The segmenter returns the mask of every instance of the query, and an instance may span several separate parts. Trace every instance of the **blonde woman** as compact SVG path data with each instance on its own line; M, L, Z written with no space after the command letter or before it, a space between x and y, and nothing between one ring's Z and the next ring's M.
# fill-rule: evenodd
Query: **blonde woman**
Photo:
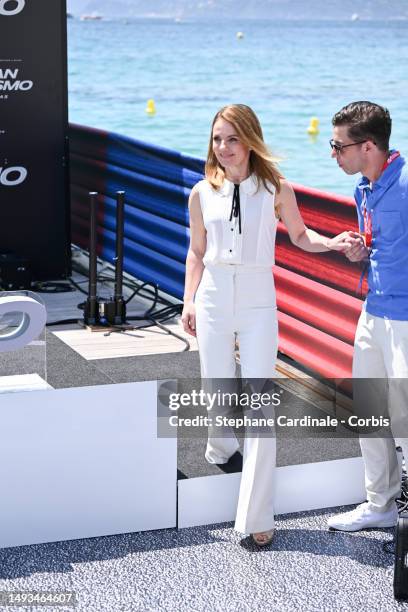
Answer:
M332 240L306 228L300 215L293 190L277 168L276 161L264 142L261 126L254 112L246 104L224 106L215 116L212 125L204 179L193 187L189 200L190 222L190 245L187 257L184 302L182 321L185 332L197 337L202 377L206 379L236 377L236 367L234 355L235 339L239 342L241 373L243 379L269 378L274 377L278 343L277 311L273 273L276 228L279 216L287 228L292 243L307 251L320 252L342 250L348 246L346 232ZM274 527L273 487L276 451L276 440L274 436L251 435L246 434L244 446L243 465L235 527L241 533L251 534L256 544L263 546L272 540ZM221 437L210 427L205 459L211 463L226 463L239 447L234 433Z

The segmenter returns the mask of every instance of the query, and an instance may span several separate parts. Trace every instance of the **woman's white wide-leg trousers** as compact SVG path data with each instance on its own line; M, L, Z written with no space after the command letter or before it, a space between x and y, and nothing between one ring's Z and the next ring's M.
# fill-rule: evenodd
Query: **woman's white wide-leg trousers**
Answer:
M233 379L237 376L234 351L236 338L239 343L242 379L266 379L274 377L277 353L278 333L275 289L272 269L239 265L220 264L206 266L196 296L196 324L202 379ZM244 444L243 467L235 526L236 530L243 533L254 533L268 530L274 527L273 489L276 460L276 439L273 431L260 434L247 432ZM225 463L240 448L232 429L221 436L220 428L209 427L206 459L211 463ZM259 417L274 418L273 406L269 405L259 410Z

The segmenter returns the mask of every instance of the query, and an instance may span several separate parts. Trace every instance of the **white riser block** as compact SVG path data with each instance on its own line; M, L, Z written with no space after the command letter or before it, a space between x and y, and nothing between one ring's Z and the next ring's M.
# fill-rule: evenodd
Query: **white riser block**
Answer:
M304 464L278 467L276 471L275 496L275 514L305 511L362 502L365 498L364 473L362 457L351 458ZM178 484L178 527L187 527L232 521L235 517L241 473L234 473L180 480Z
M171 527L176 526L177 458L177 439L157 439L156 382L151 382L134 383L19 393L0 394L0 430L3 434L0 449L0 481L1 485L0 520L0 547L14 546Z

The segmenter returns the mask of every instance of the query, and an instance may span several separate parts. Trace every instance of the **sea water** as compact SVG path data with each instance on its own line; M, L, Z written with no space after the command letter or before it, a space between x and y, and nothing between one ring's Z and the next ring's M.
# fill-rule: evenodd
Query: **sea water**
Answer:
M69 121L116 132L202 158L206 156L211 121L218 108L229 103L249 104L259 116L267 143L280 158L282 172L292 181L320 189L351 195L356 178L345 175L330 156L331 118L343 105L356 100L372 100L389 108L393 121L392 145L408 156L408 21L342 21L212 21L178 22L168 19L125 19L82 22L76 19L68 21ZM320 134L313 139L306 132L312 115L320 120ZM150 97L155 100L156 114L150 117L145 111L147 101ZM237 31L243 32L243 38L236 38Z

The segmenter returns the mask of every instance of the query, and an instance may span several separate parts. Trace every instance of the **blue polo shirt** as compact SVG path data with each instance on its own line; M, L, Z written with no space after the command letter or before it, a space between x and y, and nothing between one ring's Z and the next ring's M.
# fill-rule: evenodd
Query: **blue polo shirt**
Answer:
M370 190L370 182L366 177L362 177L355 190L355 197L360 231L364 233L363 198L363 191L366 190L366 205L368 214L372 213L372 248L369 260L368 277L368 285L369 289L365 305L366 311L372 315L388 319L408 321L408 166L404 158L398 157L386 168Z

